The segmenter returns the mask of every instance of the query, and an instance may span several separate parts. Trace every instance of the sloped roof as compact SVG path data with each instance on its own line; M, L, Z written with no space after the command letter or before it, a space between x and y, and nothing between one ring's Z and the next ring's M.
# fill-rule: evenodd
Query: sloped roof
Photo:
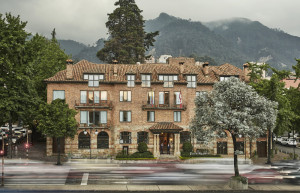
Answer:
M45 80L47 82L87 82L87 80L83 80L83 74L87 73L91 73L104 74L105 80L100 82L118 82L118 83L122 82L127 83L126 74L136 74L136 80L139 81L141 74L152 74L152 82L163 82L158 80L158 74L170 74L179 75L179 79L178 82L186 82L184 75L191 74L197 75L197 83L204 83L213 84L219 80L219 76L225 75L236 75L242 77L244 72L240 69L230 64L224 64L220 66L208 66L208 75L204 75L203 67L199 65L186 65L178 66L180 65L160 64L97 64L90 62L86 60L82 60L77 63L73 65L73 79L66 79L66 70L63 70L57 73L52 77ZM113 74L115 70L116 74Z
M173 133L177 133L183 130L183 128L170 122L162 122L158 123L150 127L149 130L153 132L154 133L169 132Z

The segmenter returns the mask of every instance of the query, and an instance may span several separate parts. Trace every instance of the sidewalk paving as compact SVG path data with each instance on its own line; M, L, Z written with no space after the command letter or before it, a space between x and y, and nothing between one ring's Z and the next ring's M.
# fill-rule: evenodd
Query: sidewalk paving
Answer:
M58 186L42 185L34 185L36 186L28 185L15 185L11 186L7 185L4 186L4 190L47 190L51 191L55 190L84 191L90 190L93 191L149 191L147 192L156 191L200 191L198 192L205 191L228 191L233 190L227 185L62 185ZM248 191L254 190L259 191L276 191L274 192L291 191L300 192L300 186L278 185L249 185Z

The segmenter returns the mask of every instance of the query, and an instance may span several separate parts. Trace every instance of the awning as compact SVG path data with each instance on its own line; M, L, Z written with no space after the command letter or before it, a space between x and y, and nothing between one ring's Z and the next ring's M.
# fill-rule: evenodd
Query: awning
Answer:
M155 134L166 133L178 133L183 130L183 128L170 122L162 122L158 123L150 127L149 130Z

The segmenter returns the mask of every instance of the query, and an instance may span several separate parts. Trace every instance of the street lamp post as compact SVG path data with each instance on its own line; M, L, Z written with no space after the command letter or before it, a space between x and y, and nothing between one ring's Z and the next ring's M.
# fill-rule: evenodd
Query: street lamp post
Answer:
M1 186L4 186L4 156L5 152L4 145L4 135L2 135L6 132L2 131L1 133L2 137L2 148L1 152L2 158L2 175L1 182Z

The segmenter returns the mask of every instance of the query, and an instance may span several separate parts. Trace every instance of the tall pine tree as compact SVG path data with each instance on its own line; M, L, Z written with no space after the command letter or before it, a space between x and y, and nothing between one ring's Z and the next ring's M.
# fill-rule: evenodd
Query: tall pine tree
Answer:
M151 33L146 33L144 30L144 22L143 17L141 14L142 10L139 9L134 0L118 0L115 4L115 6L119 6L110 14L108 14L108 20L106 23L106 27L108 28L109 40L105 42L104 48L97 52L97 57L101 60L110 63L116 60L122 64L130 64L138 62L144 63L145 57L145 52L151 45L153 47L154 37L158 35L158 31Z

